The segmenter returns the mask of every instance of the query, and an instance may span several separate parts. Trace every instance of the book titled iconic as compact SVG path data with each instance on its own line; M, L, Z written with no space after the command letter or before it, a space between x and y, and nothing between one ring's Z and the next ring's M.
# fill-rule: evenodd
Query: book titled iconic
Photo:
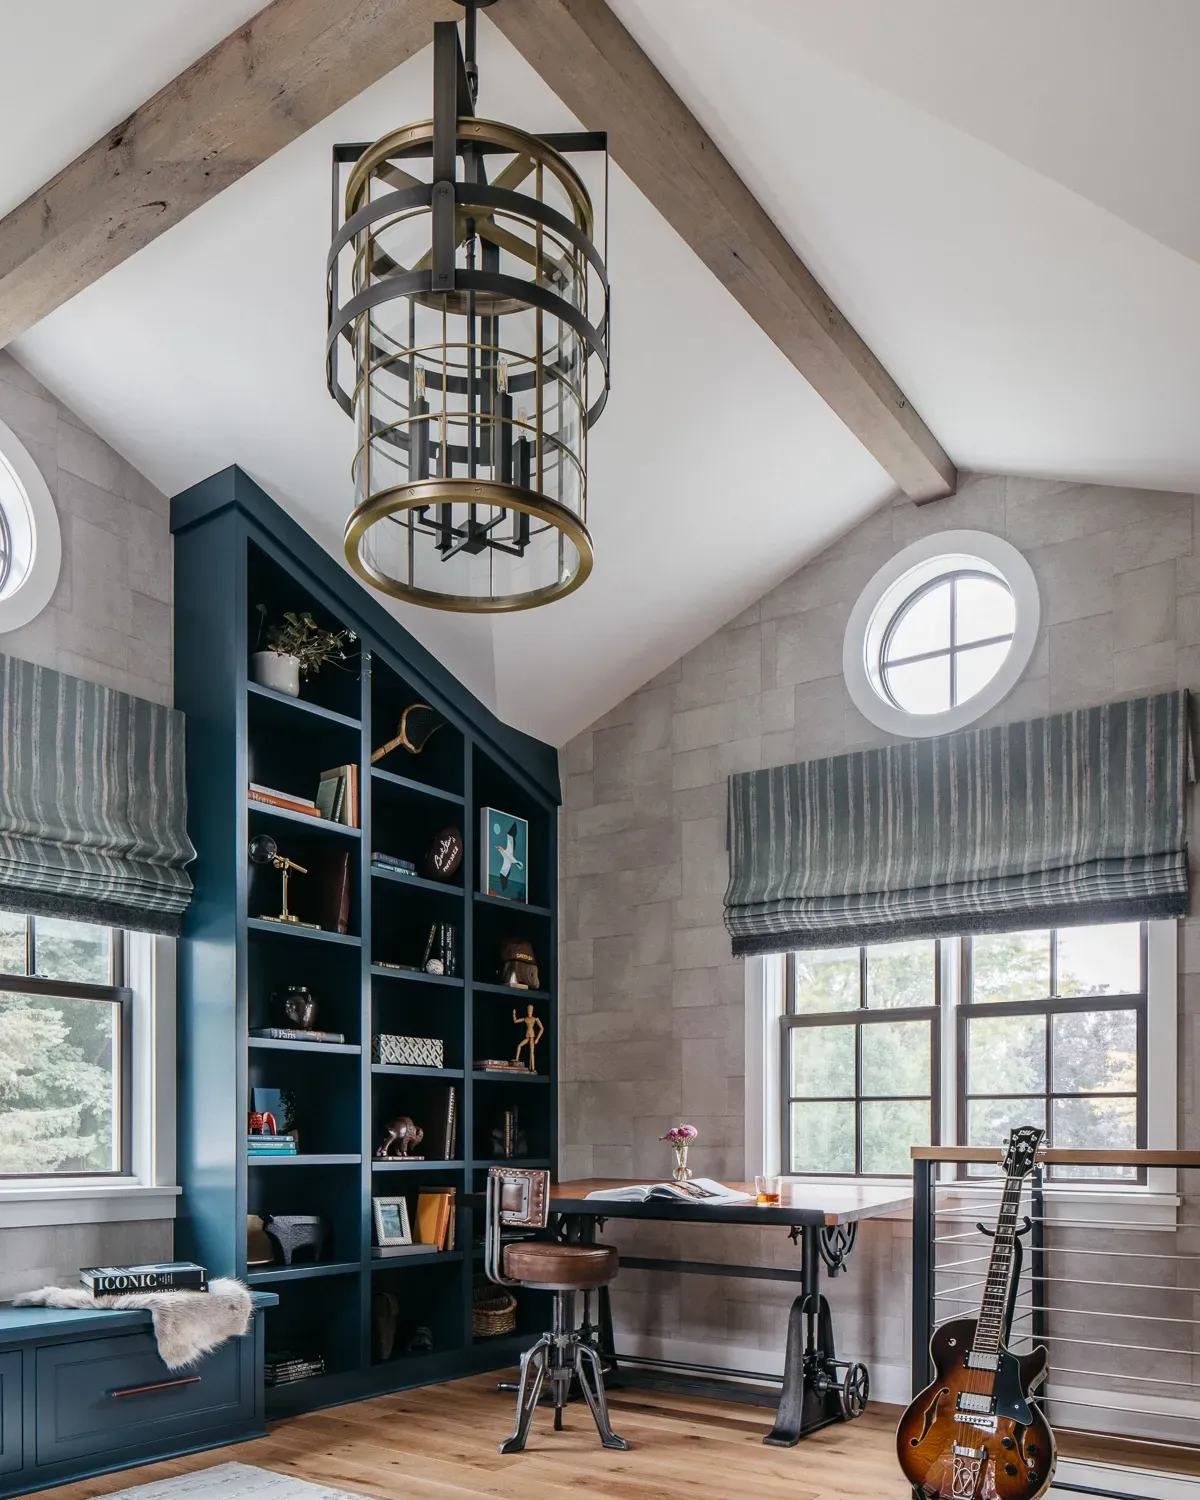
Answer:
M80 1281L94 1296L161 1291L208 1291L208 1278L206 1268L190 1261L169 1263L81 1268Z
M480 815L481 888L485 894L523 903L528 902L528 820L485 806Z

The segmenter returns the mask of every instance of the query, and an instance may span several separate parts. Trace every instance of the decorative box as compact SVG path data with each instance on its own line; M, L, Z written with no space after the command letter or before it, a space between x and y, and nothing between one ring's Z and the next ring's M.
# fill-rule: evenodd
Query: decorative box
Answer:
M372 1039L372 1061L379 1064L436 1068L444 1068L444 1044L441 1039L387 1034L375 1034Z

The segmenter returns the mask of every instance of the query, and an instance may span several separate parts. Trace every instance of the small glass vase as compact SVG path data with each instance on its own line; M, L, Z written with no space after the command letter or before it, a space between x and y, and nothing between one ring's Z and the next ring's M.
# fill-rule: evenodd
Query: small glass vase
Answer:
M673 1145L676 1163L672 1173L673 1180L682 1183L689 1181L692 1177L692 1173L687 1164L688 1150L688 1142Z

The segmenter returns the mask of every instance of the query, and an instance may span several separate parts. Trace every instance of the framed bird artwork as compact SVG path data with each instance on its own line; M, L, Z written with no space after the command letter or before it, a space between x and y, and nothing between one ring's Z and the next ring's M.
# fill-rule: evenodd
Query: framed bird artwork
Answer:
M521 903L528 902L528 820L485 806L480 815L481 888L486 894Z

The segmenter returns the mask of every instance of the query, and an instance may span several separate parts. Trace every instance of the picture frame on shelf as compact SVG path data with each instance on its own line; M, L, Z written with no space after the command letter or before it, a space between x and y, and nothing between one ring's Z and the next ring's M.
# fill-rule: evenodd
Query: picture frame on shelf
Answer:
M404 1196L377 1196L372 1199L374 1226L377 1247L384 1248L409 1246L413 1244L407 1202Z
M483 807L480 811L480 888L484 894L523 904L528 902L529 876L529 827L528 820L492 807Z

